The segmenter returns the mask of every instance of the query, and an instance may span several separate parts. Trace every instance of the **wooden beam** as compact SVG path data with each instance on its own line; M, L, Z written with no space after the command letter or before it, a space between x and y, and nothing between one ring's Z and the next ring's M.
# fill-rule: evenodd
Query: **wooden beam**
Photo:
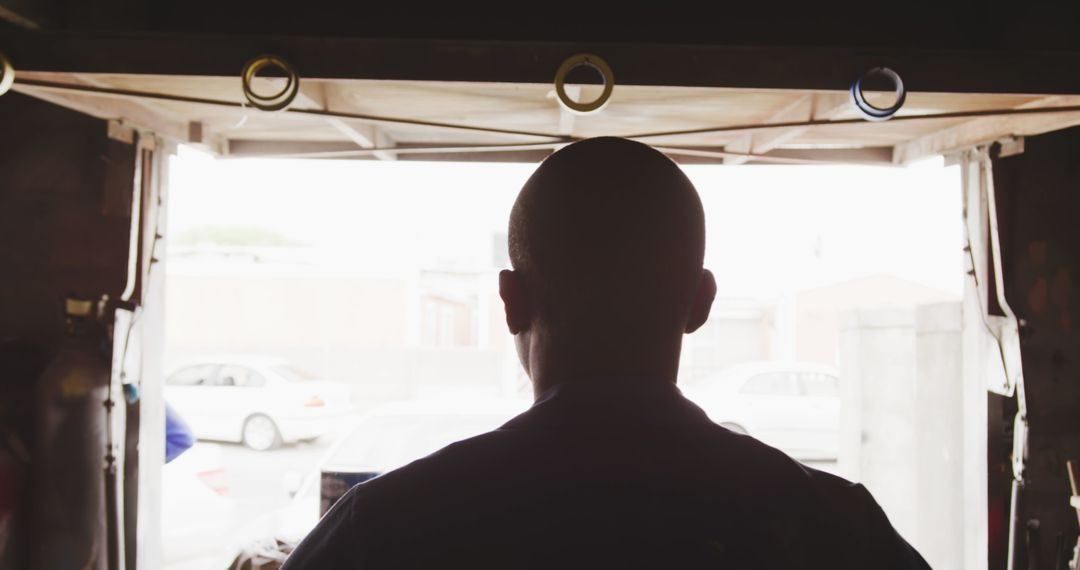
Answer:
M1080 52L1004 50L923 50L892 48L866 48L862 49L618 43L372 39L289 36L149 34L15 31L4 38L4 48L18 69L32 71L223 76L236 77L245 62L257 54L272 51L288 59L304 78L494 82L550 84L557 68L570 55L583 52L600 54L612 65L619 85L654 85L769 89L846 90L857 76L872 67L887 66L900 72L909 91L943 92L1051 94L1080 94Z
M814 93L803 98L782 110L772 117L770 122L779 122L803 120L831 120L851 107L847 93ZM779 147L785 143L809 131L812 127L795 127L786 129L777 129L757 132L750 152L758 154L767 153Z
M326 84L320 81L305 81L301 79L301 85L298 91L297 96L290 107L305 109L315 109L324 110L328 109L326 90Z
M84 92L78 93L65 93L22 85L17 82L13 87L15 91L101 119L118 122L125 125L148 131L181 143L193 145L215 154L221 154L224 147L224 140L219 136L201 129L194 131L186 118L180 117L150 102L131 99L124 99ZM75 83L83 85L108 86L96 78L77 75L73 77ZM197 141L191 137L195 134L200 135Z
M895 146L892 159L895 164L903 164L1008 137L1032 135L1066 128L1080 124L1080 112L1029 115L995 116L971 120L927 134ZM1041 98L1018 106L1017 108L1039 108L1080 104L1080 97L1070 96L1051 96Z
M227 155L233 157L259 157L277 155L300 155L316 153L343 152L355 150L356 146L351 142L316 141L265 140L261 139L229 139L227 143Z
M235 157L274 157L294 158L317 154L325 154L324 159L366 160L373 157L347 154L356 149L352 143L333 141L307 141L234 139L228 142L229 150L228 155ZM455 151L448 146L443 152L408 153L409 148L430 148L435 145L416 143L399 144L399 160L446 160L491 162L496 161L525 162L530 163L539 161L551 153L551 149L524 149L490 152ZM825 162L891 166L892 147L865 147L850 149L778 149L768 153L768 157ZM673 154L672 158L682 164L721 164L721 159L714 156L698 156ZM713 147L701 147L702 151L723 151L727 148ZM748 165L776 163L751 159ZM330 156L340 152L343 156Z
M357 121L331 117L326 117L326 122L345 136L360 148L383 148L395 146L395 141L380 128L374 124ZM356 112L356 110L344 104L342 95L336 91L336 87L320 82L308 87L302 88L296 100L301 104L310 106L302 108L315 108L331 111ZM397 154L391 151L378 151L373 154L378 160L397 160Z
M806 159L869 165L894 166L892 162L892 147L886 146L882 147L840 148L816 149L778 149L768 152L766 156L781 158ZM760 163L752 160L750 164Z
M752 151L754 132L741 133L732 141L722 147L725 151L748 154ZM747 157L739 156L727 156L721 159L721 163L727 165L735 165L747 163Z
M354 143L361 148L382 148L394 146L394 141L375 125L367 124L354 124L350 121L338 118L326 118L327 122ZM391 151L376 151L373 156L381 160L394 160L398 157Z
M560 104L556 95L556 101L559 107L559 113L558 134L572 136L574 128L576 115ZM565 85L564 88L567 95L571 100L576 102L580 101L582 90L581 85Z
M847 94L833 93L814 93L804 95L786 105L767 118L764 123L780 123L796 121L830 119L847 109L849 104ZM757 154L765 154L808 131L811 127L791 127L743 133L734 141L725 146L728 151ZM748 163L749 157L726 157L724 164L734 165Z
M747 164L773 164L824 165L845 164L875 166L895 166L891 161L891 147L864 147L858 148L824 149L779 149L763 155L751 155ZM702 159L710 159L712 163L724 164L723 159L733 152L726 147L680 147L658 146L654 148L682 162L685 158Z
M305 155L343 153L343 156L325 156L320 159L349 160L369 160L376 157L368 156L358 156L348 153L357 149L354 143L327 141L252 140L242 139L235 139L228 142L229 150L228 155L232 157L269 157L290 158L305 157ZM408 153L409 148L429 148L434 145L415 143L398 145L402 151L398 156L398 160L431 161L443 161L520 162L533 163L541 161L551 153L552 149L525 149L488 152L455 151L450 144L441 152Z
M140 117L148 120L155 115L160 116L169 123L178 122L186 124L186 130L183 136L177 137L167 133L159 133L172 137L178 142L182 142L209 152L216 155L222 154L224 147L224 138L208 129L204 129L202 123L189 121L186 115L175 113L158 103L151 101L135 99L130 99L127 106L129 113L144 109L146 113L140 113ZM71 75L78 83L98 87L116 87L94 76L82 74ZM154 131L152 126L148 124L143 127Z
M75 95L58 93L15 84L13 90L36 98L48 102L108 121L118 121L126 125L144 129L185 143L189 135L187 122L170 119L125 101L104 97L96 97L92 95Z

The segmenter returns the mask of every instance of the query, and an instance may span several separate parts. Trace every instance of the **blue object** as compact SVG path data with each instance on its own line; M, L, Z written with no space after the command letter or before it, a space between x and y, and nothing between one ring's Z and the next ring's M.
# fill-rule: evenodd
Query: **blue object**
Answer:
M122 384L123 392L126 400L129 404L133 404L137 402L140 398L140 394L138 386L134 384Z
M897 113L906 101L906 90L900 77L895 71L886 67L877 67L869 70L854 81L851 86L849 93L851 102L867 121L883 121L887 120ZM867 101L862 90L862 80L873 76L880 76L887 77L895 85L896 97L894 105L884 108L876 107Z
M178 413L165 402L165 463L168 463L193 446L195 442L195 438L191 429Z

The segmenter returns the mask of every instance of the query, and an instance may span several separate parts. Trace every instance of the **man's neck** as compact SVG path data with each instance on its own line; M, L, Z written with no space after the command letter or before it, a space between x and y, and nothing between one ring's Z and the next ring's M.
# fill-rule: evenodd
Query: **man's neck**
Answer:
M624 388L629 390L662 386L671 386L675 384L676 378L670 377L626 373L613 375L607 374L563 377L555 381L533 381L534 400L539 401L558 391L568 390L576 390L596 386Z
M650 346L647 350L630 347L609 351L559 350L536 342L529 352L529 370L536 398L562 383L587 382L594 379L624 379L642 382L668 382L674 384L677 380L680 347L678 342L673 346L664 347Z
M670 383L674 384L678 376L678 352L671 354L656 354L646 357L642 354L615 356L604 358L560 358L555 354L542 352L530 354L529 363L530 378L532 382L532 392L539 399L540 395L549 391L564 383L571 384L606 379L625 379L626 381Z

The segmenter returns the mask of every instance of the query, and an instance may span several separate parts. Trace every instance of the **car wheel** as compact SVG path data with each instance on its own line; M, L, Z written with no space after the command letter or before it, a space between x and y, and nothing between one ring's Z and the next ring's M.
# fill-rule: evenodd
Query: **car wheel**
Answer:
M723 427L735 433L743 435L748 435L747 430L742 426L738 424L729 422L725 422L720 424L722 428Z
M281 435L276 425L270 417L260 414L250 416L245 422L242 431L242 442L246 447L258 451L265 451L277 448L281 443Z

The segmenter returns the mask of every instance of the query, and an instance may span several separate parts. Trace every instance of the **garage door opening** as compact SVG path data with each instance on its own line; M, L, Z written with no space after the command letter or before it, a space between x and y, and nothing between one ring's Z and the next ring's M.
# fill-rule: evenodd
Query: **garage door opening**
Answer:
M297 541L345 488L456 441L498 426L530 405L531 390L515 354L496 289L498 270L508 266L505 223L518 189L536 166L530 163L217 159L185 146L170 163L167 247L165 258L166 400L200 437L194 448L164 468L162 533L167 568L226 564L241 551L275 556L276 540ZM706 264L718 277L719 293L708 325L685 338L679 386L717 422L753 435L814 467L861 481L878 497L898 530L933 562L960 556L927 539L934 531L919 523L936 512L916 486L918 469L931 468L947 481L960 477L959 464L920 439L928 434L960 439L964 425L925 425L939 417L956 417L962 393L937 393L933 387L956 364L940 357L959 342L964 263L959 169L934 159L903 167L685 165L705 204L707 231Z
M988 493L988 473L1003 472L1011 436L988 438L988 427L1000 424L984 393L1022 394L1017 319L1003 308L988 147L999 157L1023 154L1024 138L1080 122L1076 96L1029 93L902 92L876 93L884 85L829 81L780 89L751 85L619 83L600 111L578 113L566 101L597 101L612 83L569 74L563 84L304 77L303 84L259 76L245 86L270 94L281 87L295 96L285 110L263 111L245 98L236 77L26 71L13 89L108 121L110 144L138 148L130 276L139 293L133 350L122 352L141 392L138 430L127 429L126 443L138 452L129 463L127 541L133 545L136 528L157 528L161 388L179 402L196 400L203 437L227 443L199 446L164 472L216 504L205 508L244 533L192 525L165 539L166 558L193 554L192 543L222 551L225 559L253 540L284 533L273 520L314 519L348 485L522 409L525 381L506 348L494 285L506 208L531 164L573 140L610 134L648 142L684 164L701 187L710 211L710 265L720 273L722 299L709 326L686 340L680 384L720 422L755 435L814 465L863 482L874 491L900 530L936 567L980 567L999 553L1016 521L998 489ZM482 418L466 429L459 414L426 430L356 428L340 417L393 425L399 417L442 416L449 403L475 403L465 416ZM259 393L291 411L286 414L254 408L208 424L199 415L230 398L250 404ZM201 159L184 149L168 181L160 164L181 144L224 159L263 158L252 162ZM260 482L237 482L231 473L239 452L246 453ZM312 449L296 470L269 459ZM387 432L411 434L401 443L348 435ZM787 422L769 423L735 413L758 408ZM919 200L923 193L952 196L941 209ZM866 103L897 111L889 120L868 113ZM1024 458L1022 421L1011 455ZM382 449L334 460L339 450ZM157 560L156 545L129 554ZM298 506L303 516L279 514L285 504ZM214 192L213 199L183 203L200 192ZM168 237L168 256L158 249L158 232ZM938 223L956 230L952 237L937 236ZM221 548L204 536L236 538ZM355 162L302 162L314 159L368 159ZM1019 486L1024 462L1012 467Z

